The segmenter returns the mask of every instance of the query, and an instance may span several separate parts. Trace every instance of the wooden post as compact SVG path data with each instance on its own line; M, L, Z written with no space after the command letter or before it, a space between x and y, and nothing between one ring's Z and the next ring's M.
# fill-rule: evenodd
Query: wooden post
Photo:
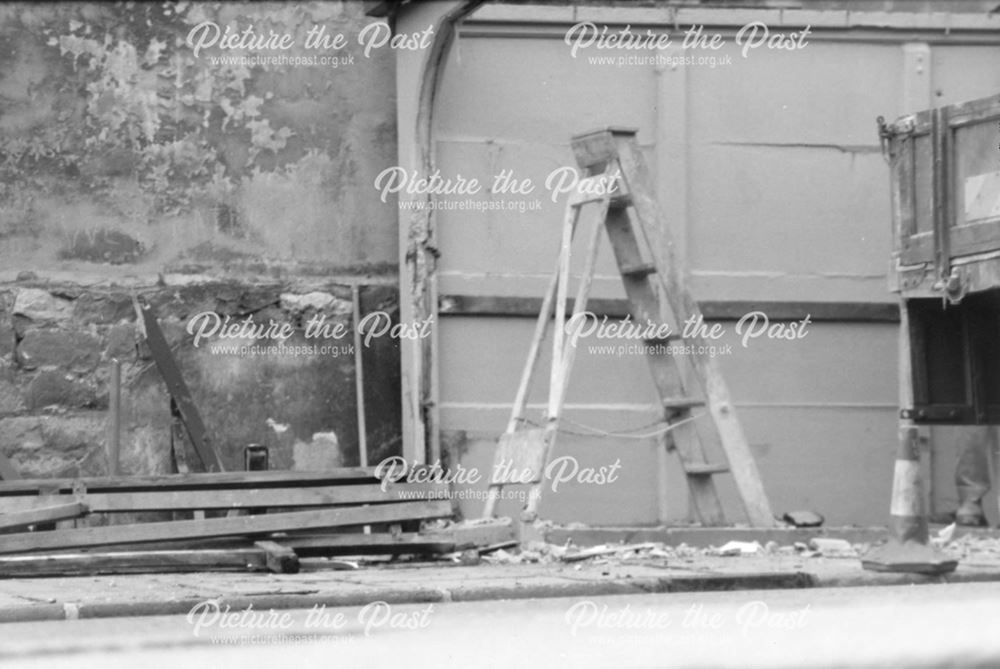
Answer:
M361 319L360 314L360 303L359 288L357 284L352 284L352 298L354 341L355 385L357 414L358 434L359 466L368 467L368 460L364 395L363 360L361 334L358 327Z
M120 444L121 422L121 362L116 358L111 360L111 369L109 383L109 430L108 451L107 455L108 461L108 474L114 476L120 473Z

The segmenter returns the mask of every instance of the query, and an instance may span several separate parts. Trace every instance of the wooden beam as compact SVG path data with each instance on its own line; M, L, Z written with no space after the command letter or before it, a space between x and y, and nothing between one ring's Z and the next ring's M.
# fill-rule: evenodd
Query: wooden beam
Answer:
M267 552L259 548L228 548L223 549L128 551L11 556L0 557L0 578L27 578L53 576L146 573L164 573L218 571L268 571Z
M352 286L352 324L354 348L355 380L355 391L359 460L359 465L366 468L368 464L367 434L364 390L365 390L363 370L363 351L361 333L358 326L361 321L360 295L358 286L355 282Z
M280 508L297 507L325 506L412 501L431 498L444 499L449 487L443 483L412 483L408 484L387 484L384 491L379 484L322 487L288 488L260 488L225 490L200 489L196 490L118 491L87 493L80 497L92 513L138 512L226 509ZM0 523L4 517L3 513L30 511L51 506L58 497L34 495L0 495Z
M94 477L41 479L24 479L0 482L0 496L12 494L37 493L41 490L48 492L72 492L75 485L80 484L89 492L106 492L116 490L129 490L136 491L157 489L188 490L203 488L223 489L227 488L317 486L330 485L347 485L377 481L374 468L340 468L323 472L306 472L279 470L244 472L205 473Z
M809 315L812 321L888 322L895 323L899 321L898 305L894 302L844 302L774 301L770 302L731 300L710 300L699 302L701 312L707 320L736 320L753 311L763 311L773 321L799 320ZM441 298L441 316L491 316L538 317L543 303L541 298L479 295L446 295ZM600 316L623 319L629 312L628 300L620 299L593 298L589 300L590 311Z
M275 573L294 574L299 572L300 568L299 558L292 549L269 540L255 542L254 546L265 552L266 565L269 571Z
M66 548L77 548L107 546L122 543L136 544L169 540L180 540L232 536L257 535L298 530L319 529L375 523L447 517L453 513L449 501L441 501L389 504L361 507L338 508L229 518L212 518L201 520L184 520L101 527L94 527L5 535L0 543L0 553L6 554Z
M504 543L516 539L514 527L508 523L495 523L453 527L440 530L412 533L381 533L363 534L359 533L293 534L277 539L281 544L293 549L301 556L381 554L441 554Z
M44 506L28 510L0 513L0 529L17 529L48 522L78 518L88 513L88 507L80 502L53 505L52 497L40 498Z
M120 472L120 448L121 426L121 363L117 358L113 358L111 362L109 384L109 434L107 454L109 474L117 476Z

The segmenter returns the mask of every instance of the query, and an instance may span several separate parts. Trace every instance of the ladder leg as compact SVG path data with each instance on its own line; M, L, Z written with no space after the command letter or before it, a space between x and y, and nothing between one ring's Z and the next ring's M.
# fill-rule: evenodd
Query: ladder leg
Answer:
M695 353L690 360L703 387L707 405L714 422L718 437L729 463L730 469L751 525L757 527L773 527L775 522L757 466L729 395L728 389L715 359L706 355ZM640 229L663 221L640 150L633 135L616 140L615 145L619 163L634 204ZM665 271L659 274L668 303L677 321L682 322L688 317L701 315L698 304L684 286L668 246L663 262ZM689 341L697 348L705 342L696 337Z
M571 339L562 343L557 367L554 359L553 370L558 369L558 375L554 374L551 383L544 442L545 448L543 463L548 463L551 459L558 430L558 422L561 415L568 383L569 373L575 357L576 347ZM599 247L600 240L608 205L606 199L601 205L598 218L594 221L593 230L590 237L581 280L574 303L573 317L577 316L585 311L591 288ZM524 519L530 521L536 518L544 477L532 485L523 514Z
M547 334L559 277L559 265L553 274L547 289L536 325L530 347L527 361L521 377L506 431L508 433L513 433L524 418L526 410L527 399L541 350L541 346ZM488 496L483 514L483 518L493 518L499 499L500 485L490 482L488 490Z
M550 372L549 405L550 410L557 401L559 381L563 374L563 364L562 355L565 336L565 317L570 267L572 237L574 228L579 216L579 208L569 206L566 211L563 226L562 240L559 259L559 271L557 277L557 293L553 329L552 364Z
M546 337L552 316L553 305L559 277L558 267L551 279L544 298L533 336L529 351L527 363L523 371L506 431L513 432L524 418L528 395L541 350L542 343Z
M606 199L601 203L591 236L588 243L588 248L580 284L574 302L574 307L571 319L576 319L585 312L591 290L600 243L602 230L608 213L608 203ZM568 386L569 372L575 359L576 347L573 340L565 341L561 357L561 376L559 380L557 404L561 412Z
M569 258L573 235L579 216L578 209L568 206L564 216L561 246L555 269L547 289L535 328L526 364L522 374L506 430L506 434L514 432L524 417L528 395L541 351L541 347L549 329L550 318L553 314L553 303L559 294L559 303L555 306L556 334L553 339L559 338L565 313L566 291L569 268ZM484 518L494 517L502 485L491 482L488 487L488 495L483 514ZM558 358L555 354L555 340L551 372L555 374Z

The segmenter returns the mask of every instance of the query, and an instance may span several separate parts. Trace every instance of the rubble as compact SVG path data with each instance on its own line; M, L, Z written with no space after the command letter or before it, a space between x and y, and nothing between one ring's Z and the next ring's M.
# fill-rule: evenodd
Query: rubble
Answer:
M808 547L826 557L847 557L854 558L858 557L858 553L850 542L843 539L833 538L817 537L810 540Z
M722 556L747 555L752 555L757 554L764 550L762 545L756 541L751 542L737 541L730 541L718 548L715 554Z
M822 515L811 511L792 511L784 514L781 519L795 527L805 528L822 526L825 520Z

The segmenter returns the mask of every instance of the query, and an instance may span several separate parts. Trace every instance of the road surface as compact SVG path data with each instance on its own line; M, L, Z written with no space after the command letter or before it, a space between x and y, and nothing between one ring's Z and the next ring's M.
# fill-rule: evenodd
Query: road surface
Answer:
M0 667L128 669L154 667L177 669L269 667L283 669L343 667L541 667L545 668L715 666L750 667L826 667L1000 666L1000 583L680 594L409 605L370 604L366 607L285 611L223 611L209 601L187 616L83 620L3 625L0 643Z

